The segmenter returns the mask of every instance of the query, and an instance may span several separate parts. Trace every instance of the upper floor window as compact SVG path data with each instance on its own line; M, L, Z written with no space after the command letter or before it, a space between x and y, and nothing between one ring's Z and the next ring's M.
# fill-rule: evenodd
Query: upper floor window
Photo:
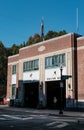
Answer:
M16 74L16 65L13 65L12 68L12 74Z
M38 70L39 68L39 60L38 59L36 60L28 61L23 63L23 69L24 73L26 71Z
M66 65L65 54L59 54L61 55L56 55L48 57L45 58L45 68L48 68L51 67L49 68L53 67L51 68L56 67L60 67L61 63L64 67Z

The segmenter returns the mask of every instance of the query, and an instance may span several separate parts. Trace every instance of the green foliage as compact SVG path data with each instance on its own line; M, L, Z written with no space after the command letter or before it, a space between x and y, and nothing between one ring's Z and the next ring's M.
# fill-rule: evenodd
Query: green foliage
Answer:
M67 33L64 29L63 31L57 32L53 31L49 31L45 36L45 40L46 40L56 37L63 35Z
M4 84L6 84L7 76L7 51L2 42L0 40L0 80L1 78L3 82L4 80Z
M33 44L33 38L34 37L30 36L28 41L26 42L26 46Z
M33 38L34 43L37 43L41 41L41 38L39 34L35 34Z
M29 38L27 42L26 41L26 46L34 44L39 42L42 41L42 40L39 34L36 33L33 37L31 35Z
M19 46L18 46L15 44L13 44L11 48L11 51L13 55L19 53Z

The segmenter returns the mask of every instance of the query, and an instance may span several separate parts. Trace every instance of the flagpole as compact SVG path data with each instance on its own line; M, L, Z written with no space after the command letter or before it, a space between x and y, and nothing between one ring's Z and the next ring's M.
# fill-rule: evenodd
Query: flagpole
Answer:
M76 10L76 32L78 32L78 7Z

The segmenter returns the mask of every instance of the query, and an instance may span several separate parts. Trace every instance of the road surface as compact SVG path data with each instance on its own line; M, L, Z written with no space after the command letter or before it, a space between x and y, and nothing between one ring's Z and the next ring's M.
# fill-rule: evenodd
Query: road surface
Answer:
M82 117L76 117L72 118L74 117L60 116L51 116L44 114L40 114L28 113L23 111L23 112L16 111L0 110L0 130L20 130L18 129L23 130L84 130L84 118Z

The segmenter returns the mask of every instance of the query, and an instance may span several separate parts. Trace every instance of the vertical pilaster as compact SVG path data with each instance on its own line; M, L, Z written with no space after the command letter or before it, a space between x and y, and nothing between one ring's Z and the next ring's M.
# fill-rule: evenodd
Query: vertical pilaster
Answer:
M45 58L44 57L40 57L39 64L39 68L40 66L39 70L40 74L39 72L40 83L42 84L42 92L43 90L42 94L43 94L42 96L43 100L42 98L44 107L45 105L46 100L45 102L46 99L45 96L46 98L45 85ZM39 93L40 93L40 92L39 91ZM39 96L40 96L40 95L39 94Z

